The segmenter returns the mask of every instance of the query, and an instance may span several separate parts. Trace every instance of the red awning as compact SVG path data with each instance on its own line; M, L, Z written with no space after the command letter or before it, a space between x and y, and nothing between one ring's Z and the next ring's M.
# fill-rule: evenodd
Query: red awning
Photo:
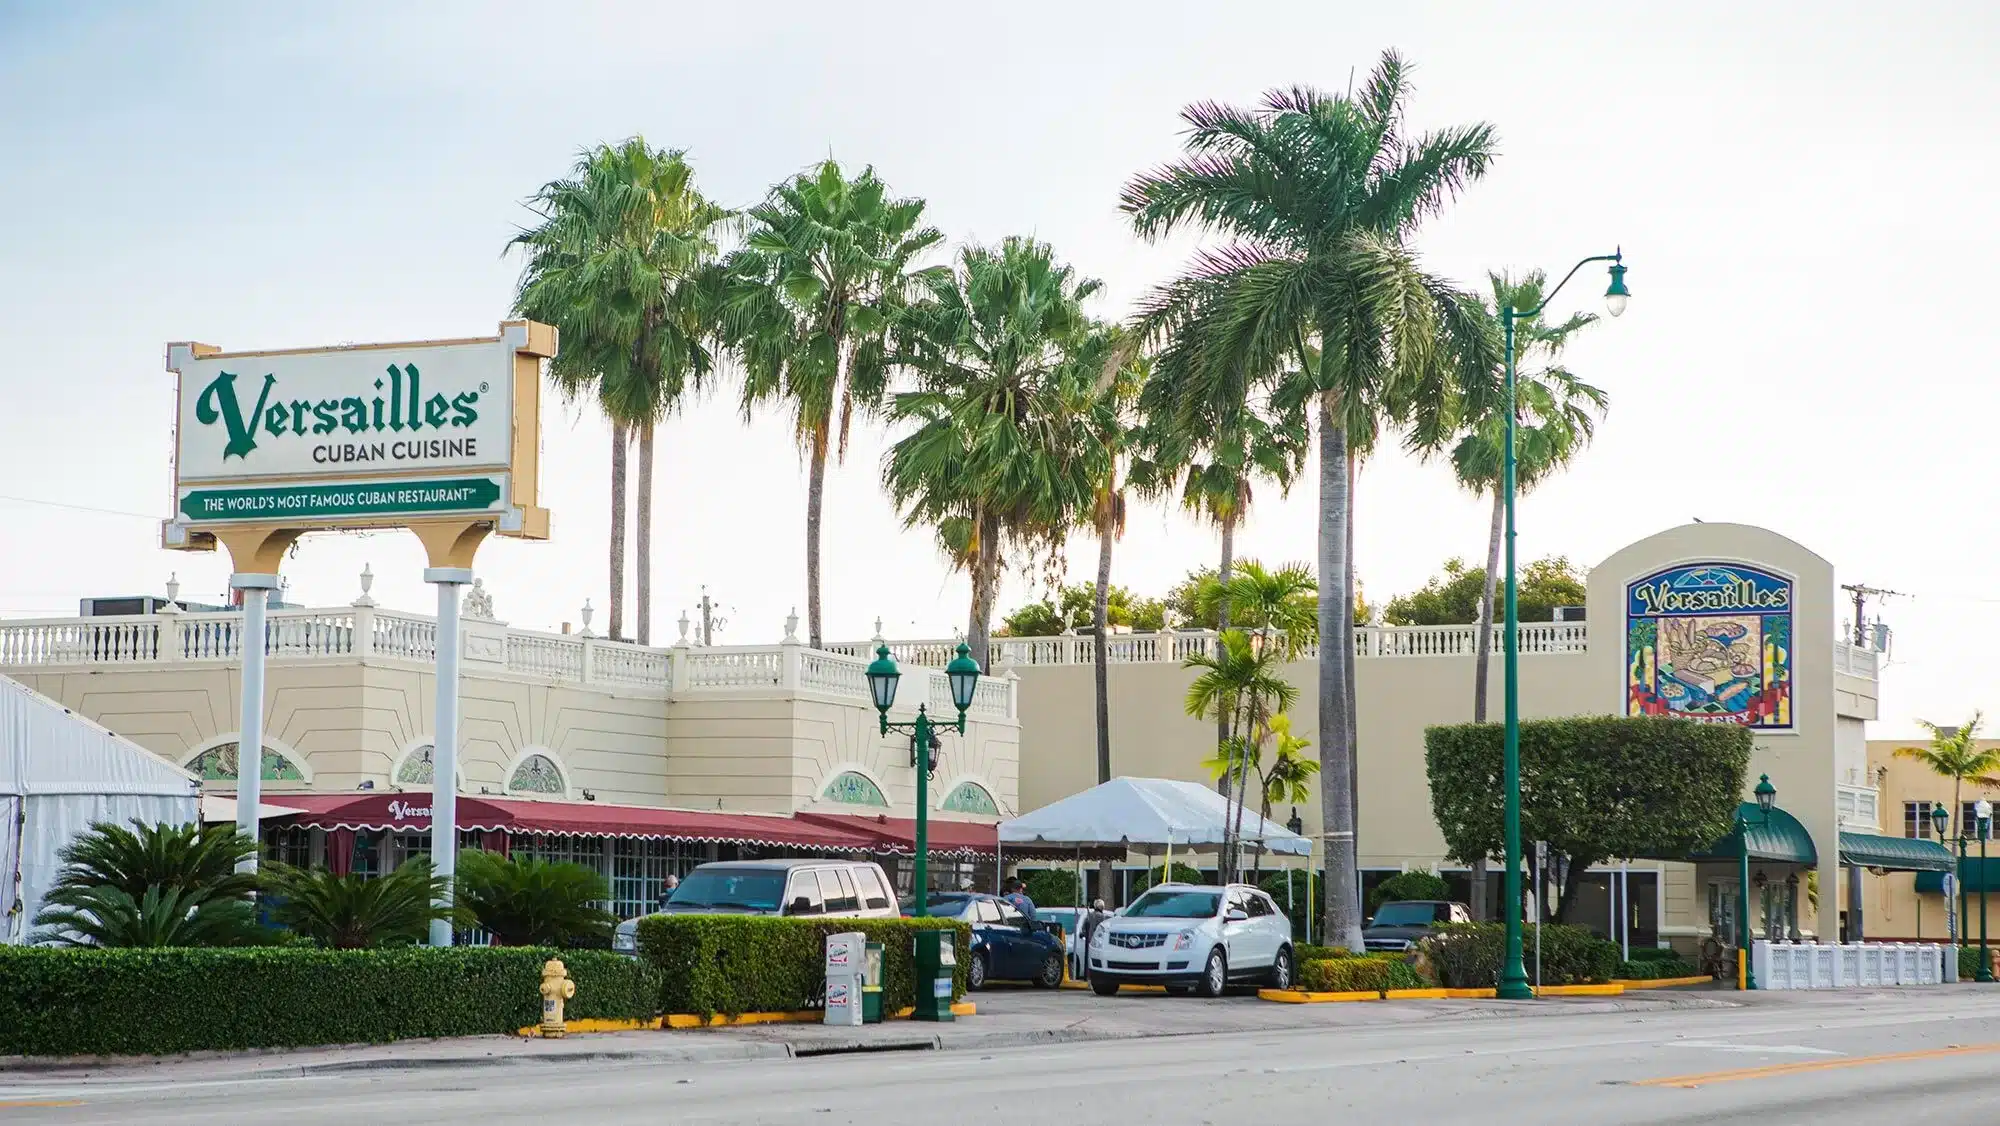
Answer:
M872 851L911 856L915 850L915 819L875 815L799 813L798 820L872 836ZM927 843L930 854L962 857L993 856L998 848L997 824L988 822L953 821L934 817L927 820Z
M557 834L662 839L845 851L875 848L876 836L835 826L809 823L788 816L623 806L588 802L563 802L459 796L456 816L461 830L505 831L511 834ZM390 794L284 794L284 805L302 810L294 815L266 819L268 825L374 831L430 831L431 825L430 793L394 793Z

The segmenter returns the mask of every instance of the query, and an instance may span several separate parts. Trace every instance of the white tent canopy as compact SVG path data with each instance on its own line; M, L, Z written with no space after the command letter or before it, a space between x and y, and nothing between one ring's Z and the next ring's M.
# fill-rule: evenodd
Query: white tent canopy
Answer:
M149 823L188 823L198 817L197 782L193 775L12 680L0 676L0 878L0 941L17 944L31 937L31 922L59 869L58 851L95 822L126 823L136 818Z
M1169 779L1120 777L998 825L1002 845L1040 843L1076 847L1103 845L1190 847L1216 847L1224 842L1225 829L1234 813L1230 802L1214 790L1195 783ZM1261 842L1271 852L1293 855L1310 855L1311 841L1259 815L1256 809L1243 811L1241 837L1246 846Z

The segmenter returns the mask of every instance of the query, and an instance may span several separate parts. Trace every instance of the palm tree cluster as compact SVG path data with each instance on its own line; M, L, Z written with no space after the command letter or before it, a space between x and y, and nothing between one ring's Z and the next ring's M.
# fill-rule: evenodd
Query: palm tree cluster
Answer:
M1172 501L1221 533L1213 609L1224 638L1204 663L1188 708L1216 720L1220 782L1239 810L1273 793L1256 751L1269 740L1321 747L1329 941L1359 949L1361 917L1355 842L1353 493L1359 466L1386 438L1421 456L1447 456L1466 489L1494 494L1504 405L1497 310L1539 305L1544 276L1492 276L1492 305L1423 267L1411 245L1419 229L1486 172L1497 154L1495 130L1484 122L1416 133L1407 126L1408 66L1390 51L1357 90L1339 96L1304 87L1275 90L1251 108L1204 102L1185 109L1185 155L1132 179L1119 201L1138 236L1153 241L1191 230L1212 240L1122 326L1089 311L1099 287L1032 237L964 247L935 262L945 237L925 222L925 201L893 194L871 167L852 174L831 158L777 184L755 205L733 211L697 193L684 154L633 140L584 151L570 174L532 197L537 222L510 243L526 253L516 311L557 325L564 343L550 375L567 395L592 398L612 420L611 634L623 636L626 443L639 439L638 641L648 641L652 429L720 371L738 382L744 416L775 407L787 417L807 468L806 573L809 643L822 644L822 504L829 463L843 459L856 419L881 418L896 432L881 478L907 526L929 529L946 560L972 580L965 635L976 660L986 666L996 594L1006 568L1041 565L1054 585L1071 535L1094 535L1098 777L1112 776L1106 657L1113 557L1130 498ZM1525 487L1561 468L1588 440L1605 395L1559 365L1562 347L1591 317L1522 322L1520 480ZM1318 554L1312 568L1240 568L1234 539L1260 491L1300 484L1317 458ZM1317 739L1292 737L1273 661L1318 640Z
M455 904L444 906L448 882L433 873L428 857L412 858L390 873L374 877L268 863L256 874L238 868L258 847L232 825L146 824L135 819L129 827L97 822L59 852L64 866L33 921L43 944L102 947L244 946L297 942L338 949L419 944L435 918L482 929L501 945L607 945L615 920L602 906L612 894L604 876L584 866L470 851L461 856ZM260 904L273 928L259 921Z

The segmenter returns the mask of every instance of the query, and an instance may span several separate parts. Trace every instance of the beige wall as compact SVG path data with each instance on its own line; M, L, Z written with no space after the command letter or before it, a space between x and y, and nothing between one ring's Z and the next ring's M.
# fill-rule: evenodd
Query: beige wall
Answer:
M777 812L869 812L860 807L818 802L817 796L833 774L852 768L875 780L901 816L914 812L915 774L909 764L907 736L881 737L872 706L804 693L692 694L669 702L666 691L576 686L514 675L469 671L461 678L462 791L501 795L516 759L531 751L548 754L563 767L572 800L588 789L603 803ZM368 780L379 790L394 790L393 769L407 751L432 740L436 677L429 666L388 660L294 661L272 658L267 665L266 741L302 765L307 782L266 782L267 793L353 791ZM176 664L52 671L9 670L15 679L177 763L236 735L239 678L233 664ZM1018 728L1011 720L975 719L964 736L948 733L931 796L933 807L960 781L974 780L990 791L1004 812L1018 809Z
M1865 874L1862 887L1864 931L1869 938L1915 938L1920 926L1923 937L1934 941L1946 935L1945 899L1939 894L1918 895L1914 890L1915 874L1891 872L1881 875ZM1866 748L1870 769L1879 786L1884 836L1905 836L1904 803L1927 801L1949 805L1953 800L1953 782L1918 762L1894 757L1898 747L1926 745L1923 739L1869 741ZM1980 786L1968 780L1958 798L1967 803L1983 797L2000 805L2000 788ZM2000 936L2000 899L1989 893L1989 927ZM1984 749L2000 747L2000 740L1981 740L1978 745ZM1974 936L1977 932L1977 895L1972 900ZM1989 843L1990 855L2000 857L2000 842ZM1953 810L1952 834L1958 833L1958 810Z
M1834 584L1832 565L1800 545L1763 528L1703 523L1675 528L1625 547L1590 570L1588 603L1592 642L1588 653L1523 654L1520 658L1521 715L1526 719L1624 711L1624 601L1626 584L1667 567L1694 562L1741 562L1784 575L1794 581L1794 729L1757 735L1746 789L1767 772L1780 791L1779 802L1811 831L1821 859L1823 889L1837 883L1834 751L1836 714L1875 708L1874 682L1842 675L1840 702L1833 668ZM1423 744L1424 727L1471 720L1474 660L1466 657L1363 657L1356 660L1359 863L1364 867L1430 868L1445 862L1443 841L1431 814ZM1214 747L1214 723L1187 716L1181 702L1196 672L1167 663L1109 665L1113 774L1209 781L1200 765ZM1089 665L1038 665L1021 667L1021 792L1025 808L1034 808L1096 784L1093 672ZM1687 866L1671 865L1664 882L1669 933L1704 933L1705 897ZM1292 710L1296 732L1317 739L1316 663L1294 662L1285 669L1300 698ZM1488 719L1501 715L1501 661L1496 655L1490 667ZM1835 896L1823 895L1818 926L1829 935L1838 924ZM1309 835L1321 830L1318 795L1299 809Z

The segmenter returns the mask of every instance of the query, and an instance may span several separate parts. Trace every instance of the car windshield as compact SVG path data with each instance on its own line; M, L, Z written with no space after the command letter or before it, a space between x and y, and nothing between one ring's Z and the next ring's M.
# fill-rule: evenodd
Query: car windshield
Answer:
M1125 911L1126 918L1208 918L1215 916L1220 896L1217 892L1189 890L1162 890L1147 893Z
M759 912L777 912L784 885L785 872L767 869L701 869L691 872L669 899L669 906L683 908L715 908Z
M959 918L974 902L970 897L953 895L932 895L927 902L926 913L929 917L946 918Z
M1372 921L1373 926L1413 926L1430 924L1435 920L1437 905L1429 903L1407 902L1394 902L1381 905Z

